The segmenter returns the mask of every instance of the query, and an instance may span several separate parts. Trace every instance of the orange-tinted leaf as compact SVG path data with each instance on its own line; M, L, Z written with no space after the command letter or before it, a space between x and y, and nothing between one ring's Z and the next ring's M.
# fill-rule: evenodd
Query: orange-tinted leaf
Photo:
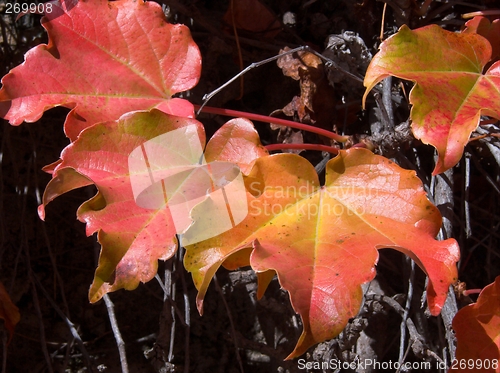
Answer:
M477 127L481 114L500 118L500 62L493 64L486 73L482 74L483 68L490 59L491 53L491 46L485 38L474 33L454 33L446 31L435 25L431 25L412 31L404 26L395 34L382 43L379 51L370 63L365 78L364 84L367 88L364 99L370 90L385 77L392 75L416 82L410 94L412 129L415 137L433 146L438 150L439 158L433 173L441 173L458 163L472 131Z
M20 320L20 315L18 307L14 305L1 281L0 283L0 319L4 320L5 327L9 333L9 344L11 340L14 333L14 329L16 325Z
M289 292L293 307L302 317L304 329L296 347L289 357L295 357L305 352L311 345L334 337L342 330L350 318L357 314L362 300L361 285L374 277L378 256L377 249L392 248L410 255L429 276L428 303L431 313L437 315L444 303L449 285L457 279L456 262L459 256L458 244L453 240L438 241L434 239L441 225L441 216L437 208L430 203L415 172L404 170L387 159L362 149L341 150L339 155L328 163L325 186L321 188L313 166L303 158L290 154L275 155L258 159L249 175L245 179L249 209L248 217L234 228L216 237L187 247L185 265L192 275L199 292L197 304L200 311L209 282L220 265L228 258L244 248L254 247L250 263L257 272L272 270L277 272L280 283Z
M457 344L456 356L457 362L463 362L448 372L491 372L500 373L500 367L499 363L500 359L500 276L498 276L493 283L485 287L481 292L476 303L466 306L458 311L453 320L453 328L456 332Z
M467 33L476 33L486 38L491 43L492 51L491 60L495 60L500 58L500 19L496 19L491 23L487 17L477 16L470 20L466 24L466 29L462 32Z
M250 171L256 159L260 157L268 155L267 150L261 145L259 135L253 126L252 122L247 119L241 118L235 118L224 124L209 141L204 154L207 162L220 161L229 161L237 164L243 173L246 174Z
M15 125L25 122L35 122L42 116L44 111L56 106L63 106L72 109L65 122L65 132L70 139L75 140L81 130L95 123L117 119L126 112L156 107L163 111L181 116L193 116L193 107L187 100L170 98L174 93L190 89L197 83L200 74L201 62L200 52L192 39L188 27L168 24L160 6L153 2L122 0L110 2L103 0L79 1L71 10L66 10L71 0L60 2L54 1L52 11L47 13L41 22L49 35L49 45L42 44L27 52L23 64L15 68L2 79L3 87L0 93L0 115Z

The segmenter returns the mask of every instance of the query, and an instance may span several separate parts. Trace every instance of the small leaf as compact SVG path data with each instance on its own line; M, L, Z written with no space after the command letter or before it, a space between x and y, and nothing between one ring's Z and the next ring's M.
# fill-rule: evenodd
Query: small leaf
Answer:
M281 32L281 25L276 16L264 5L258 0L231 0L229 7L223 18L224 22L239 29L254 33L263 34L264 37L271 39Z
M332 123L335 123L338 115L336 106L337 104L337 97L334 89L330 84L326 76L324 64L320 58L309 52L298 52L298 59L289 54L279 58L277 64L282 70L284 75L300 81L300 96L295 96L290 103L285 106L282 110L278 110L273 113L275 116L281 112L287 116L298 117L301 123L309 123L315 126L328 130L332 130ZM286 131L282 126L277 139L280 141L287 136L281 133ZM286 47L280 52L286 52L291 49Z
M201 66L200 53L186 26L168 24L160 6L153 2L122 0L117 1L97 0L80 1L70 11L66 9L73 0L52 1L53 10L42 19L42 24L49 34L49 45L42 44L28 51L23 64L15 68L2 79L3 87L0 93L0 116L9 120L12 125L20 125L23 121L35 122L42 116L44 111L56 106L63 106L72 109L66 119L65 132L71 140L75 140L81 130L95 123L117 119L126 112L157 107L166 112L181 116L193 116L193 107L187 100L170 98L174 93L190 89L198 82Z
M8 343L10 343L14 333L14 329L17 324L20 320L20 315L18 307L13 303L2 282L0 282L0 319L4 320L5 327L9 333L9 338Z
M496 19L491 23L487 17L477 16L467 22L466 23L466 29L462 32L467 33L475 33L480 35L486 38L491 44L492 50L491 60L495 60L500 58L500 19Z
M238 165L242 172L246 174L250 171L257 158L269 155L267 150L261 145L259 135L253 126L252 122L247 119L241 118L235 118L224 124L209 141L204 154L207 162L220 161L229 161Z
M431 313L437 315L445 301L449 285L457 280L456 262L459 256L459 249L455 240L438 241L434 239L441 225L441 216L437 208L430 203L415 172L404 170L387 159L363 149L341 150L339 155L328 163L325 186L321 187L313 166L303 158L289 153L259 158L246 180L249 215L236 227L211 239L186 247L185 266L191 273L198 291L197 304L200 313L208 285L219 266L239 252L254 247L249 263L258 272L276 270L281 286L289 292L293 307L302 317L304 329L295 349L288 358L299 356L314 344L334 337L340 333L350 318L357 314L362 300L361 285L373 279L378 258L377 249L392 248L409 255L429 275L428 302Z
M452 326L456 333L457 341L456 360L459 362L464 362L465 366L458 363L455 369L450 369L449 372L469 372L473 371L486 373L491 372L500 373L500 367L499 363L500 359L500 276L498 276L493 283L485 287L481 292L476 303L471 304L459 310L453 320ZM493 363L496 358L496 365Z
M471 132L478 126L481 114L500 118L500 62L494 63L483 76L482 70L491 58L491 46L485 38L474 33L451 33L433 24L413 31L403 25L399 31L381 44L380 49L369 65L364 82L366 89L363 101L371 89L383 79L391 75L416 82L410 94L412 129L415 137L436 148L440 157L432 174L441 173L457 164L469 139Z

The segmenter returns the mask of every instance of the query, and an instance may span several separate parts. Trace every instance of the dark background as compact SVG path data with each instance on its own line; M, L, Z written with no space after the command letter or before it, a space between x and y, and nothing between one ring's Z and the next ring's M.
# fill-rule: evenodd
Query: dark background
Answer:
M105 303L89 304L87 294L94 272L99 249L94 237L86 237L83 224L76 220L77 207L96 192L93 187L77 190L55 200L47 209L46 223L38 218L37 207L50 176L42 171L42 167L57 160L62 149L69 143L61 129L68 109L56 108L47 112L39 122L14 127L2 120L0 155L0 278L22 315L12 342L6 347L7 333L2 329L2 372L121 372L118 352ZM176 291L167 297L155 279L133 291L119 291L110 295L125 344L130 372L263 372L302 372L297 360L282 361L292 351L301 331L300 318L293 312L286 294L274 279L263 300L255 301L256 283L254 274L248 268L237 272L219 271L206 296L203 317L198 316L194 302L196 292L189 275L183 270L180 254L159 266L160 279L170 274ZM362 86L344 80L334 86L335 106L323 110L335 110L336 128L360 140L366 137L375 144L376 151L394 159L403 167L416 170L429 191L430 198L445 198L438 206L449 220L447 235L458 239L462 254L458 275L469 289L485 287L499 275L499 163L486 144L490 144L500 152L498 138L487 137L466 146L469 167L464 160L440 180L449 186L438 195L430 176L434 164L432 148L421 144L401 129L397 137L375 125L382 121L373 97L369 96L367 112L361 112ZM402 348L399 340L401 319L395 306L376 298L373 294L390 297L404 307L412 265L401 253L382 249L377 278L370 286L363 308L340 336L310 349L302 358L308 362L351 361L374 358L380 361L397 361L400 349L404 349L409 362L429 361L435 367L436 357L449 359L450 346L446 338L446 320L429 316L420 305L426 277L417 267L411 281L414 289L409 317L416 326L416 334L405 334L421 338L420 344L408 339ZM384 5L382 1L261 0L280 23L276 33L239 30L240 48L245 66L277 54L281 48L308 45L322 53L328 35L352 31L359 35L373 55L377 51ZM222 19L230 5L229 1L176 0L162 2L170 6L169 21L188 24L203 56L203 70L200 82L187 98L199 105L203 96L239 72L238 52L232 28ZM245 77L243 97L239 100L240 88L238 81L212 99L209 105L268 115L288 104L299 91L299 83L285 76L274 62L250 71ZM413 29L433 23L458 31L465 23L460 14L500 6L496 1L432 1L428 9L419 10L421 1L387 1L384 29L386 38L405 22ZM23 54L32 47L47 40L38 15L27 15L16 22L11 15L0 16L1 76L23 61ZM395 125L408 121L409 109L395 78L392 85L402 101L394 106ZM203 113L199 118L206 126L209 136L228 119ZM264 144L276 143L276 131L271 131L266 123L256 124ZM296 14L296 23L285 27L281 22L286 11ZM315 165L322 159L318 152L304 152L304 156ZM459 298L451 301L461 307L472 300ZM190 316L190 328L183 321L186 310ZM73 324L79 336L70 334L69 322ZM309 136L307 142L320 142L324 140ZM311 369L315 372L329 372L335 369ZM405 81L406 93L412 87ZM498 131L495 122L491 131Z

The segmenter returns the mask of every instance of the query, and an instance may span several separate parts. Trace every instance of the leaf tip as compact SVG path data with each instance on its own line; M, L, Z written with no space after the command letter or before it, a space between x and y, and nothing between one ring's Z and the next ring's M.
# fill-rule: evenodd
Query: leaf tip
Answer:
M365 91L365 92L362 98L362 110L366 110L366 98L369 92L369 91L368 87Z
M312 346L319 342L314 340L314 338L309 332L304 329L294 349L284 360L289 360L293 359L302 355Z
M40 204L38 207L37 211L40 219L43 221L45 221L45 206L44 204Z
M460 160L456 161L454 156L452 161L451 161L440 154L439 153L435 166L434 170L432 172L432 176L437 176L435 175L441 174L445 172L456 165L459 161ZM461 152L460 157L460 159L462 154Z
M202 315L203 317L203 304L204 300L203 298L199 293L196 299L196 303L197 309L201 317Z

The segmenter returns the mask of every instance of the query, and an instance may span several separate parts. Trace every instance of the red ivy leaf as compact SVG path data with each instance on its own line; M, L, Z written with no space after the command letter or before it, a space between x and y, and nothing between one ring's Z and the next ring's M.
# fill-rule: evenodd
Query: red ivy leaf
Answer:
M126 112L156 107L163 111L180 116L193 116L193 107L187 100L170 98L175 93L190 89L198 82L201 68L201 57L197 46L191 38L189 29L185 26L168 24L160 6L153 2L122 0L115 1L95 0L80 1L67 11L68 4L74 5L74 0L52 1L52 11L47 13L41 21L49 36L49 45L42 44L27 52L23 64L15 68L2 79L3 87L0 93L0 115L15 125L39 120L44 111L56 106L71 108L65 123L65 133L73 141L83 129L95 123L117 119Z
M481 372L486 373L491 372L500 373L500 367L499 363L500 359L500 276L498 276L493 283L485 287L481 292L476 303L471 304L459 310L453 320L452 324L456 333L457 341L456 359L457 363L456 368L448 370L451 372Z
M91 302L97 301L106 293L123 288L131 290L136 288L140 282L148 282L156 273L158 259L166 260L174 254L177 247L176 232L168 209L153 210L138 206L135 201L130 178L128 159L131 152L146 141L170 131L190 125L194 125L198 132L201 143L205 142L202 124L193 119L169 116L155 109L151 112L137 112L125 114L120 120L97 124L84 130L76 140L63 150L60 162L53 171L53 177L46 188L43 199L43 204L38 210L43 218L46 205L56 197L70 190L94 183L98 190L98 194L80 206L77 213L79 221L86 222L88 235L98 232L98 240L102 246L100 257L94 280L89 292L89 298Z

